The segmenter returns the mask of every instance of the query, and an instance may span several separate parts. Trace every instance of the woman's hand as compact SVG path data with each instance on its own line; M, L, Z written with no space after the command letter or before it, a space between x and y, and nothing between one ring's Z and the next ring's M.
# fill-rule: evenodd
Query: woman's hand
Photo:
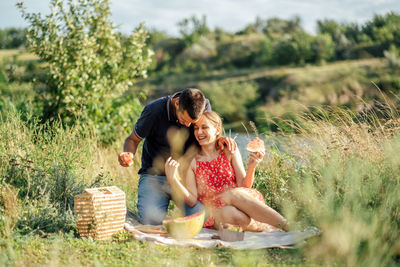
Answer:
M264 150L259 152L251 152L250 154L250 158L248 163L248 167L251 168L255 168L262 160L265 154Z
M220 137L217 141L218 147L222 149L220 150L224 150L225 146L232 154L236 151L237 147L237 144L234 139L233 139L229 137Z
M180 164L175 160L171 158L173 157L169 157L166 162L165 165L165 171L167 178L172 179L177 179L178 172L178 168Z

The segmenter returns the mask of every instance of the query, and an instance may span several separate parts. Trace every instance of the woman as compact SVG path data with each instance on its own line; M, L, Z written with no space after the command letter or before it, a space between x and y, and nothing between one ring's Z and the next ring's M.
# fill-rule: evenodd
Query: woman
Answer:
M255 168L264 156L264 152L251 153L247 173L245 171L240 153L238 149L232 154L227 150L221 151L217 144L217 140L221 137L222 129L222 123L221 119L217 113L210 111L204 113L200 119L194 126L194 133L200 147L200 152L192 161L186 175L186 188L180 181L178 174L179 163L171 158L168 159L165 165L166 176L172 187L176 195L183 199L187 205L192 206L196 204L197 199L205 205L208 217L203 227L218 229L223 224L239 225L246 230L259 230L255 225L255 221L262 222L284 230L286 229L286 220L277 212L265 204L262 195L256 190L251 188L254 180L254 176Z

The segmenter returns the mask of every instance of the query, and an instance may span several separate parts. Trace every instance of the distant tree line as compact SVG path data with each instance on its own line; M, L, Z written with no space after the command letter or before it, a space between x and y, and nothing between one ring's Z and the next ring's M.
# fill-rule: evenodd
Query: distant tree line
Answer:
M257 17L254 23L247 25L241 30L235 33L229 33L218 27L212 30L207 26L206 16L200 18L193 16L185 19L178 23L180 37L172 37L163 32L156 29L149 29L150 37L147 42L155 52L150 72L162 74L200 72L206 72L212 70L244 68L268 66L318 64L331 61L384 56L385 50L398 51L400 44L400 15L392 12L382 15L377 15L362 25L355 23L341 23L328 19L317 21L317 33L313 35L306 32L301 25L301 20L298 16L291 19L270 18L264 19ZM0 29L0 48L17 48L26 44L24 29L14 28Z
M18 48L25 45L26 44L25 31L23 28L18 28L12 27L10 28L0 29L0 49L9 49Z
M300 18L285 19L275 18L263 19L258 17L255 21L236 33L229 33L220 28L216 28L213 32L207 25L205 15L201 18L193 16L178 23L181 36L177 38L173 38L162 32L155 30L150 30L150 36L149 43L155 52L155 58L152 71L161 73L199 72L212 70L287 65L319 64L328 61L365 58L372 57L383 57L386 50L393 46L397 49L400 47L400 15L392 12L382 15L376 15L369 21L361 25L354 23L340 23L329 19L317 21L317 33L313 35L308 33L302 28Z

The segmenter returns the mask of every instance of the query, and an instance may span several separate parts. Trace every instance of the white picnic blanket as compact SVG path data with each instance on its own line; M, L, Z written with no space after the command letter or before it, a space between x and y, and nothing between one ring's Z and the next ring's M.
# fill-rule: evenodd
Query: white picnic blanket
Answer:
M320 231L316 228L312 228L302 231L298 231L284 232L280 231L266 232L245 232L244 241L229 242L216 239L211 239L213 235L217 234L216 230L203 228L200 233L191 239L183 240L177 240L170 237L161 236L160 234L153 234L145 233L135 229L135 224L128 220L124 224L126 230L130 232L136 240L153 242L161 245L172 246L192 247L205 248L210 248L218 246L236 249L245 249L278 248L290 248L297 244L304 242L305 239L320 234Z

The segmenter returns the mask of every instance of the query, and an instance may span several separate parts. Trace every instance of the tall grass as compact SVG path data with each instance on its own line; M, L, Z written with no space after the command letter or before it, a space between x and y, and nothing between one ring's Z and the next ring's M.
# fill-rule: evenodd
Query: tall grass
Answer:
M286 145L284 151L271 147L265 159L257 171L255 185L263 194L269 205L284 213L295 228L313 225L321 230L322 234L301 247L301 254L285 254L274 263L318 263L332 265L394 266L400 263L400 147L400 117L395 104L381 104L379 111L359 115L347 110L326 108L314 113L318 115L300 118L297 124L291 123L290 127L295 129L296 134L277 136L268 133L267 138L277 138ZM126 192L129 209L134 209L137 191L137 169L139 165L137 157L135 168L121 168L117 162L117 154L123 142L121 138L107 147L101 146L98 137L89 132L83 135L78 129L64 127L58 121L51 124L39 124L29 112L34 110L28 106L20 114L20 106L11 99L3 103L0 115L0 263L16 261L46 263L46 258L55 259L56 265L73 264L66 256L71 254L79 258L74 264L96 264L99 258L111 264L135 263L126 259L132 253L136 255L133 259L145 264L150 261L160 265L167 265L172 262L178 265L207 266L216 263L227 265L243 264L264 265L277 255L269 251L235 253L227 250L199 250L167 248L126 240L100 244L92 241L72 238L76 234L75 219L71 211L74 196L81 193L85 187L108 185L116 185ZM59 232L62 233L55 241L51 238L43 240L37 237ZM54 255L46 255L43 250L55 246ZM30 239L23 239L29 233L38 233ZM23 234L20 241L16 241L15 233ZM13 248L9 240L17 244Z
M9 236L14 231L25 233L37 232L41 234L62 231L76 233L75 219L72 213L74 196L83 192L84 188L114 184L121 186L127 192L128 202L132 203L134 186L137 179L132 178L134 170L125 170L117 164L117 152L112 147L104 148L98 145L97 138L89 133L84 137L78 128L65 128L58 122L39 124L35 118L24 113L24 116L11 107L0 115L0 138L1 142L0 151L0 220L2 236Z
M298 222L304 225L316 225L322 232L321 236L303 248L304 253L312 261L353 266L387 266L399 264L400 248L400 153L400 120L395 106L383 105L379 113L373 113L366 116L356 116L350 111L341 109L331 110L321 110L318 117L303 117L297 126L297 136L286 136L287 152L283 153L275 150L263 167L264 183L257 184L262 189L275 187L275 191L269 191L270 197L266 200L274 200L282 205L283 210L291 222Z

